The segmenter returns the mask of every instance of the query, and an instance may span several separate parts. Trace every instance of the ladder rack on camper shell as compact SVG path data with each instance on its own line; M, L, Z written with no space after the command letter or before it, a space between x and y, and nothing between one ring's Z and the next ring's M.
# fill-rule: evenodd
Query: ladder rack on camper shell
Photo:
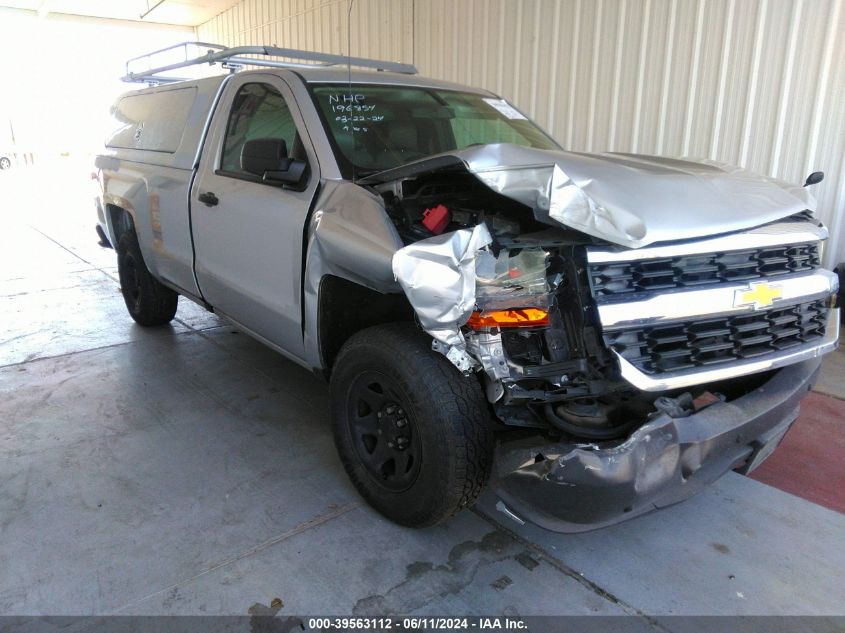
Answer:
M247 65L259 67L280 68L307 68L345 65L415 75L418 71L414 65L387 61L270 46L247 46L227 47L217 44L201 42L185 42L151 52L126 61L126 74L121 81L156 84L184 81L186 78L163 76L158 74L182 68L207 64L212 65L219 63L221 67L234 72ZM169 64L153 67L151 58L182 49L184 59ZM196 57L189 57L189 50L191 46L201 49L207 49L206 53ZM146 69L134 71L129 66L136 65L146 59ZM300 61L290 61L252 57L256 55L278 58L284 58Z

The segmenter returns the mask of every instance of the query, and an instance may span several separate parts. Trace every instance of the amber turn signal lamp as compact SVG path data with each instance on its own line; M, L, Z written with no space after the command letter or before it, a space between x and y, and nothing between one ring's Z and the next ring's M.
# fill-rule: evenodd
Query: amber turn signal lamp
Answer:
M479 311L473 312L467 323L469 327L475 330L494 327L501 328L540 327L549 325L548 312L537 308L522 308L522 309Z

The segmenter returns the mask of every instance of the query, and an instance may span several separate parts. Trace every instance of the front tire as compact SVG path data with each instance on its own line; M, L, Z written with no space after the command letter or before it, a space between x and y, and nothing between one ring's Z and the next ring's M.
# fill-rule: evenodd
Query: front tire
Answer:
M473 377L465 377L443 356L432 351L429 337L420 332L410 323L396 323L369 328L352 336L341 350L334 365L331 381L332 419L335 442L343 465L357 490L372 507L394 522L411 527L429 527L454 514L475 501L489 477L494 442L488 405L478 381Z
M0 157L0 170L7 170L11 168L11 162L9 158L7 157Z
M140 326L160 326L168 323L174 318L178 303L178 294L160 283L154 278L145 265L136 234L132 231L127 231L119 238L117 250L119 276L122 294L129 314Z

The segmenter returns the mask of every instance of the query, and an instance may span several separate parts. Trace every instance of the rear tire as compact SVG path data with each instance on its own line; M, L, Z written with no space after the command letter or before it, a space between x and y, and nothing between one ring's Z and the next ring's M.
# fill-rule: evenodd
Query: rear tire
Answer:
M461 375L445 357L432 351L430 338L420 332L410 323L395 323L372 327L357 333L343 346L334 365L331 380L332 420L335 442L343 465L356 488L370 505L392 521L411 527L429 527L454 514L475 501L489 477L494 441L488 405L477 379Z
M174 318L178 303L178 293L163 285L154 278L145 265L135 231L127 231L120 237L116 251L118 256L118 269L122 293L130 316L141 326L160 326L168 323Z
M9 158L5 157L0 157L0 170L7 170L11 168L11 162Z

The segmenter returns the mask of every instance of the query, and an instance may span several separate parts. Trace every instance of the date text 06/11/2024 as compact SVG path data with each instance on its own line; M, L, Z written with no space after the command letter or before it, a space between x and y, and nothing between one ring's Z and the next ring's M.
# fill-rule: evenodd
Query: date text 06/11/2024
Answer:
M527 630L527 624L519 618L499 617L452 618L446 617L406 617L401 619L388 617L343 617L339 618L309 618L307 622L309 630L348 630L352 629L377 631L382 630Z

